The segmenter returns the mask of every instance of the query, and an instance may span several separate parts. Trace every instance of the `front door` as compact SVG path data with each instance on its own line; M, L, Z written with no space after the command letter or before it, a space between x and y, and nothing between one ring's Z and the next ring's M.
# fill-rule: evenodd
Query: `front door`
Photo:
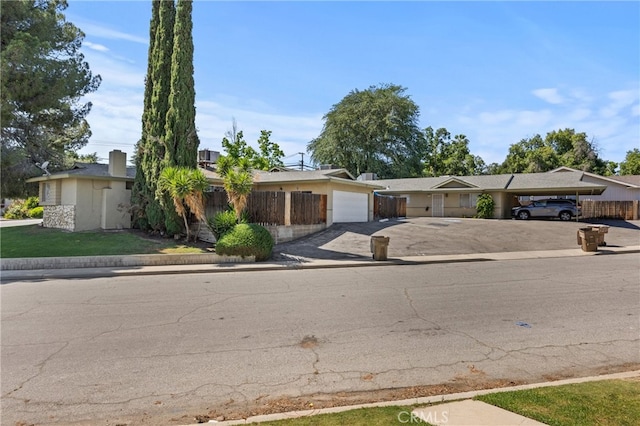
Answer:
M432 216L435 217L443 217L444 215L444 198L443 194L433 194L432 197Z

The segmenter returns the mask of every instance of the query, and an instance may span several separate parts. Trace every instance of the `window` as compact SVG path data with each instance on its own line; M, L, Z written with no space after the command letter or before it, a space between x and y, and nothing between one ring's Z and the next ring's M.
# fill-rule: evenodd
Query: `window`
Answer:
M477 202L478 194L474 194L464 193L459 195L459 203L461 208L475 208L477 204Z
M46 203L53 200L51 200L52 196L51 191L51 183L49 182L44 182L42 186L42 192L40 198L40 202Z

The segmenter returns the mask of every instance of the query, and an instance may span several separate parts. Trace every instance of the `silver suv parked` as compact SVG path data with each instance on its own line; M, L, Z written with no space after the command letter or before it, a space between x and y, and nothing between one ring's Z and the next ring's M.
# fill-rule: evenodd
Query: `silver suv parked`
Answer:
M532 201L529 205L516 207L512 208L512 217L524 220L531 218L543 217L552 218L558 218L564 221L568 221L580 214L580 206L576 206L575 200L563 199L546 199Z

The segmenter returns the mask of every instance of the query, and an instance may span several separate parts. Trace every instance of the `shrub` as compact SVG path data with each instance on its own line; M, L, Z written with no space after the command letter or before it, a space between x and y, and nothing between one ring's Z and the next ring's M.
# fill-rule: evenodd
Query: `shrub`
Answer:
M238 224L230 231L223 235L216 243L216 253L224 255L255 256L256 261L263 261L269 259L271 255L274 243L273 238L267 229L262 226L255 224Z
M228 210L216 213L213 217L207 217L207 225L210 230L214 235L217 241L225 234L233 229L237 223L235 213L231 210Z
M43 218L43 207L38 206L33 208L28 211L28 217L31 218Z
M24 219L28 217L28 209L25 208L25 200L19 199L14 199L11 203L7 209L6 209L4 214L4 218L9 219Z
M39 206L39 201L38 197L33 196L28 198L27 198L24 203L24 208L28 211Z
M476 209L477 207L477 211L476 218L482 218L487 219L493 217L495 203L491 195L486 193L479 196L477 200Z

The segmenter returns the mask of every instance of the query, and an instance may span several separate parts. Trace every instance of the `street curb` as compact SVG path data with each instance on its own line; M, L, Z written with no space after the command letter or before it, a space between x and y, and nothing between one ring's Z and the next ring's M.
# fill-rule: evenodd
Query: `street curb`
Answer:
M215 253L193 253L189 254L147 254L125 255L81 256L57 257L13 258L0 259L0 270L4 271L15 270L57 269L92 268L123 267L181 265L227 263L252 263L256 261L254 256L245 257L220 255Z
M449 394L392 401L386 401L373 403L317 409L254 416L238 420L219 421L211 420L207 423L223 426L242 425L282 420L349 411L364 408L374 408L394 406L408 406L433 404L452 401L470 399L480 395L493 393L506 392L564 385L597 381L634 378L640 376L640 370L596 376L560 380L551 382L545 382L492 389L488 389ZM181 426L196 426L203 423L196 423L194 424L187 424Z
M640 253L640 245L630 247L609 247L605 250L594 252L584 252L580 249L572 249L540 251L506 252L474 254L415 256L396 258L391 258L385 261L361 260L328 260L312 259L307 261L265 262L257 263L247 258L236 261L204 264L189 262L184 262L180 264L168 263L157 265L84 267L61 269L37 269L3 270L0 276L0 281L4 282L26 280L89 278L127 276L139 276L236 272L257 272L341 268L421 265L517 260L593 256ZM156 256L177 256L175 255L152 255ZM198 255L176 255L185 257Z

